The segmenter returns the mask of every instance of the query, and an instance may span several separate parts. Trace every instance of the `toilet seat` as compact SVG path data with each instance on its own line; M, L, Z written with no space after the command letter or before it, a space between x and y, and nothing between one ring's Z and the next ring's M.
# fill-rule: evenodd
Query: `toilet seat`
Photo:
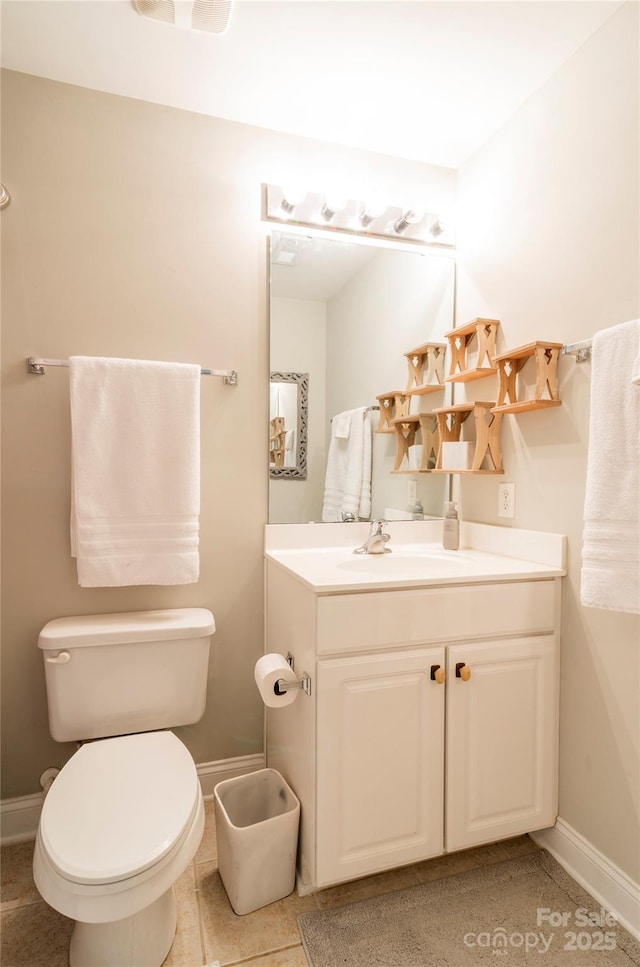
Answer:
M184 745L171 731L161 731L105 739L83 745L62 769L45 799L40 822L39 839L49 864L58 875L73 884L92 886L114 884L136 877L160 863L176 849L192 827L201 799L199 782L193 759Z

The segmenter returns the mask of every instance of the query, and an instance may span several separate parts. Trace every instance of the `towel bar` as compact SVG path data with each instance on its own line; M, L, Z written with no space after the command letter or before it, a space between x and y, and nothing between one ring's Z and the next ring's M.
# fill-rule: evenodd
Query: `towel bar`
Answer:
M565 355L571 355L575 357L576 362L583 362L591 360L592 339L589 339L584 341L572 344L567 344L562 347L561 353Z
M38 375L44 375L44 367L48 366L65 367L69 367L69 363L68 359L41 358L29 356L26 361L28 373ZM201 375L210 375L222 377L225 384L232 385L237 385L238 381L238 373L234 370L217 370L205 368L201 368Z

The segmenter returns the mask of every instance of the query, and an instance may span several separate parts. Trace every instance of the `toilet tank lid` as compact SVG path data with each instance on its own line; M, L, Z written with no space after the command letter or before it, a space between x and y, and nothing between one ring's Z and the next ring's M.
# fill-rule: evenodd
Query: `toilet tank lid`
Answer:
M38 647L47 650L131 642L184 639L209 636L215 632L215 618L209 610L200 608L183 608L121 613L77 616L54 619L46 624L39 635Z

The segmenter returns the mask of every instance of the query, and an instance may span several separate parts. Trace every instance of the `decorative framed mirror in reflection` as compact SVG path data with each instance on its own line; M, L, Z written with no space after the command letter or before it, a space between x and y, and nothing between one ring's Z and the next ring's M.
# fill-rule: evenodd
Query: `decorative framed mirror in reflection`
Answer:
M306 480L307 475L307 430L309 377L307 373L287 372L276 371L270 373L269 436L269 472L271 478Z
M270 367L272 374L306 374L314 390L308 400L305 426L307 434L305 478L295 474L285 461L293 459L291 446L276 458L270 448L269 523L294 523L384 518L441 517L449 486L449 475L430 473L431 462L420 458L417 446L411 452L412 462L399 462L398 437L393 426L384 428L380 415L381 395L406 392L410 378L407 354L427 343L444 343L444 333L453 328L455 265L451 252L437 254L412 246L376 245L366 238L326 237L272 230L270 241ZM417 417L451 404L451 383L441 383L434 392L409 395L406 412L415 418L416 426L427 425ZM284 432L273 425L275 408L270 413L270 439Z

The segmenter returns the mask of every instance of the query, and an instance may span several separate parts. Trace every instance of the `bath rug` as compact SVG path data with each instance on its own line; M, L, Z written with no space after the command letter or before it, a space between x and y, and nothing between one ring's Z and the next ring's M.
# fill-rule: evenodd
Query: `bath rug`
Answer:
M542 849L530 855L473 870L391 894L316 913L303 913L298 919L305 951L312 967L458 967L535 964L545 967L639 967L640 945Z

